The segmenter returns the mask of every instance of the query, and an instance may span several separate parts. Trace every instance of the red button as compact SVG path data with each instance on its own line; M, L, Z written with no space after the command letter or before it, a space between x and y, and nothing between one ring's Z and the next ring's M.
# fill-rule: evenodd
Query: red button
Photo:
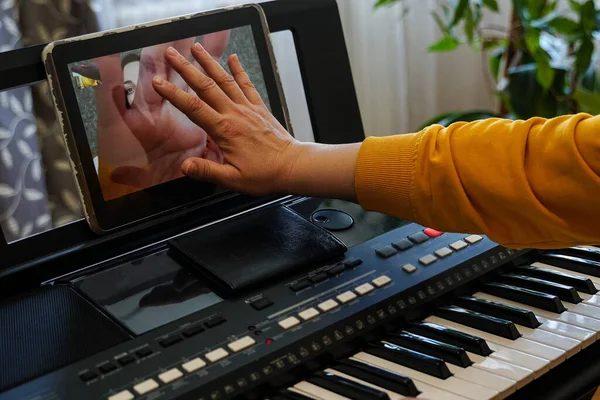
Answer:
M426 228L424 231L425 234L430 237L433 238L439 237L439 236L443 235L443 232L438 231L430 228Z

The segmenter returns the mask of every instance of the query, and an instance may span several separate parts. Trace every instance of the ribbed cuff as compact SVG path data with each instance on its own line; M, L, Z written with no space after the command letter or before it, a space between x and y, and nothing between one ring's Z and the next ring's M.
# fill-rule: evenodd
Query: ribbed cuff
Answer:
M411 201L411 191L418 146L421 133L383 137L370 137L364 141L359 152L355 175L355 185L357 198L361 206L368 210L376 211L396 216L405 219L412 220L414 216Z

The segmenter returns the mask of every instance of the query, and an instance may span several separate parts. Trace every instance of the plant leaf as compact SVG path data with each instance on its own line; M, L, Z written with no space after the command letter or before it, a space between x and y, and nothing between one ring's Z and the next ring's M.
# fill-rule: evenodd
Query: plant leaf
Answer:
M577 102L581 110L588 113L595 115L600 114L600 94L595 94L588 91L581 89L575 90L574 98Z
M596 14L595 5L593 0L587 0L581 7L580 15L581 17L581 24L585 32L590 33L596 29Z
M560 34L567 35L577 31L579 27L578 23L566 17L560 16L553 19L548 23L549 27L555 31Z
M451 26L456 26L459 21L463 18L464 13L466 9L469 5L469 0L459 0L459 2L455 9L455 11L453 19L451 23Z
M26 142L22 140L18 140L17 142L17 146L19 149L22 155L29 158L33 157L33 153L31 148L29 144Z
M23 109L20 103L17 98L13 95L9 96L10 107L12 111L13 112L18 115L22 115L23 113Z
M26 138L28 138L34 135L36 135L35 134L37 130L35 125L33 124L29 124L24 128L23 132L23 136Z
M32 161L31 168L31 174L34 181L39 182L41 179L42 171L39 159L35 159L37 160Z
M12 136L9 130L5 128L0 127L0 140L12 138L10 137Z
M538 82L544 90L548 90L552 85L555 75L555 71L551 67L549 58L541 57L540 59L536 59L537 69L536 74L536 78Z
M495 80L498 81L501 61L504 54L506 50L505 48L498 48L491 54L488 60L488 64L492 75Z
M580 75L586 72L591 62L594 50L594 44L592 38L589 36L585 36L576 54L575 67L577 75Z
M379 0L375 3L374 7L377 8L385 6L388 6L401 1L403 0Z
M499 11L499 7L497 1L498 0L483 0L483 4L488 8L496 12L498 12Z
M460 42L456 37L452 36L445 36L434 44L429 47L429 52L443 52L455 50L459 46Z
M450 32L448 28L440 16L434 11L432 11L431 14L433 17L437 25L441 32L445 35L450 35Z
M475 31L475 21L473 13L470 7L467 7L465 13L465 17L464 30L469 44L473 44L473 42Z

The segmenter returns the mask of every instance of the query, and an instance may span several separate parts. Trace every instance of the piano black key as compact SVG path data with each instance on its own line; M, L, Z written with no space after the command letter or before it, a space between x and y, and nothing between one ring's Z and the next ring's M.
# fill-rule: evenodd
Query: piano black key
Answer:
M525 304L545 310L560 314L566 310L563 304L557 296L548 294L541 292L500 283L489 283L482 285L481 290L486 293L495 295L499 297Z
M382 369L375 366L348 359L346 359L333 366L335 370L380 387L405 396L414 397L419 396L419 392L411 378Z
M575 304L581 302L582 300L577 292L575 288L562 284L544 280L539 278L515 274L508 274L500 276L499 280L507 284L539 291L544 293L556 295L560 299L567 302Z
M492 334L512 340L515 340L521 336L513 322L511 321L494 317L484 314L458 307L447 306L437 308L434 312L434 315L444 318L448 320L478 329Z
M322 388L346 397L359 400L390 400L387 393L340 376L332 374L327 372L319 371L305 381L307 381Z
M286 400L312 400L311 398L301 394L286 389L280 392L281 398L285 399ZM279 396L271 398L274 399L272 400L279 399Z
M425 322L418 322L410 325L404 330L427 337L460 347L472 353L487 357L493 352L489 347L484 339L436 324Z
M600 262L600 250L581 246L577 246L558 250L554 250L553 252L566 255L577 257L594 261Z
M511 321L514 323L531 328L538 328L541 324L537 319L534 313L528 310L486 300L469 296L457 298L454 302L457 305L466 309L474 311Z
M389 361L427 374L442 379L446 379L452 375L444 361L439 358L430 356L416 351L392 344L379 342L373 342L363 351L372 355Z
M598 291L591 280L589 279L556 271L550 269L532 266L520 266L515 270L520 274L537 277L546 280L564 284L574 287L577 290L583 293L590 294L596 294Z
M447 362L465 368L471 366L473 363L469 358L465 350L459 347L423 336L408 332L390 332L384 340L391 343L442 359Z
M544 252L539 256L538 261L544 263L552 265L573 271L596 277L600 277L600 262L563 254L555 252Z

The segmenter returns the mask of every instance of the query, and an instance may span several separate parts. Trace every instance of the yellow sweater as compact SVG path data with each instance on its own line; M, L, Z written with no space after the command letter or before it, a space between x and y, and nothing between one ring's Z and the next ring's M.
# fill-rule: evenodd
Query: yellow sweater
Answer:
M431 126L418 133L380 138L368 138L361 147L356 168L356 189L359 202L364 208L389 214L443 231L454 232L483 233L499 244L515 248L556 248L587 244L600 244L600 116L579 114L549 119L535 118L525 121L494 119L465 123L455 123L447 128Z

